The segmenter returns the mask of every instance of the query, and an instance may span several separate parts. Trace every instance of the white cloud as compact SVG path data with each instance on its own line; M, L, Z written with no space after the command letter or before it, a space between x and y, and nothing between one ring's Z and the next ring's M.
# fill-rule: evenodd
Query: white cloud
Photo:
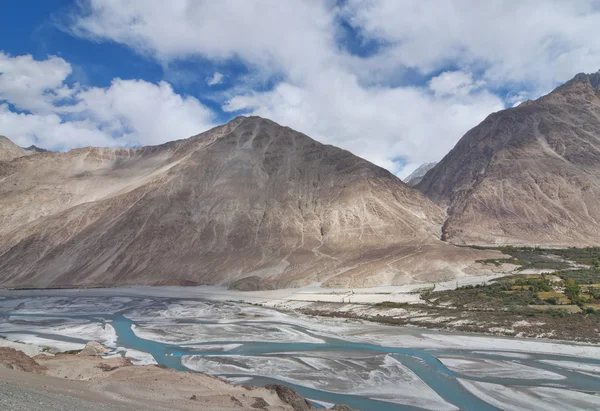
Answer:
M79 93L77 97L80 102L72 108L89 118L105 130L139 144L157 144L197 134L212 126L211 120L212 112L193 97L183 97L175 93L170 85L163 81L155 84L140 80L127 80L115 79L109 88L90 88Z
M223 74L219 72L215 72L212 77L208 78L207 79L207 84L210 86L216 85L221 83L224 77L224 75Z
M91 0L85 3L79 14L75 15L70 29L74 34L98 40L106 39L129 45L140 53L149 54L160 60L166 61L186 56L200 54L212 59L224 59L236 57L261 65L263 69L291 71L295 69L302 71L319 59L318 54L335 45L335 17L326 6L326 2L317 0L302 1L294 0L285 1L257 0L249 2L233 0L211 1L174 0L167 2L160 0L132 0L124 3L118 0Z
M141 145L157 144L194 135L212 126L212 112L195 98L178 95L168 83L163 81L155 84L140 80L128 80L114 79L108 88L69 86L65 82L71 70L69 63L53 55L46 60L36 61L30 55L10 57L0 53L0 104L0 127L0 134L6 135L22 146L33 144L46 148L62 150L86 145L106 146ZM23 112L17 113L11 111L6 103L10 103Z
M12 57L0 51L0 100L10 101L16 107L21 110L31 110L47 112L52 112L53 103L60 100L71 96L72 90L62 83L71 72L71 66L63 59L52 55L45 61L36 61L29 55Z
M485 79L495 85L500 86L513 82L527 82L536 92L545 91L581 71L593 72L600 68L600 44L595 40L600 24L600 5L597 0L582 0L571 2L556 0L523 0L516 3L510 0L491 0L483 2L475 0L426 0L415 2L388 0L368 1L350 0L344 10L344 14L365 38L382 40L388 45L383 53L376 58L399 65L413 67L425 72L437 70L449 64L458 66L465 70L483 70Z
M449 72L444 72L437 76L432 78L429 82L430 89L438 96L465 96L467 95L476 89L483 87L485 83L482 81L474 82L472 74L464 71L447 71Z
M115 146L120 144L100 129L93 122L85 121L77 121L65 122L56 114L36 114L16 113L9 110L8 104L0 104L0 134L7 136L14 142L23 147L27 147L33 144L43 148L58 150L64 150L79 146Z
M524 91L520 91L520 92L513 93L509 93L505 98L506 103L510 104L513 108L519 105L525 101L529 99L530 95L528 92Z
M251 2L183 0L132 0L124 3L117 0L88 0L72 17L70 31L82 37L121 43L168 66L170 61L196 56L222 63L231 58L243 61L249 69L249 77L258 81L275 78L279 81L272 90L256 92L251 81L227 91L224 109L230 111L242 110L269 117L329 143L348 149L401 175L406 175L423 162L439 160L465 132L491 112L517 102L525 96L534 98L581 71L596 71L600 66L600 43L596 41L600 18L597 0L570 2L555 0L523 0L517 4L510 0L426 0L415 2L388 0L366 1L350 0L339 5L329 0L285 1L256 0ZM353 56L345 47L342 20L346 20L362 36L358 40L379 42L381 46L366 57ZM404 86L402 75L410 70L423 74L427 78L420 87ZM493 90L502 90L503 98L494 95Z

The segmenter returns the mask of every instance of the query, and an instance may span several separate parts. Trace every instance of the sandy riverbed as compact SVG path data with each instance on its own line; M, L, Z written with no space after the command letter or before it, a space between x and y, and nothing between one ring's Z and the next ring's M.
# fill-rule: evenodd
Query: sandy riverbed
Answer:
M437 355L439 361L466 383L457 387L465 389L479 399L494 405L513 390L519 390L512 403L515 407L527 405L534 396L543 396L545 403L559 405L582 404L593 405L597 395L567 387L574 370L580 374L597 378L597 363L574 363L584 358L600 360L600 345L569 343L536 339L506 338L395 327L357 320L344 320L337 318L317 318L271 309L263 306L231 303L213 303L205 300L240 300L232 297L247 294L227 290L220 294L208 294L215 287L197 287L180 292L178 288L166 287L156 289L140 288L100 290L59 290L16 292L17 297L0 302L8 314L5 323L7 338L16 339L34 325L48 343L53 334L59 339L71 336L77 331L100 338L113 346L116 323L94 317L68 315L99 312L118 313L131 320L133 334L148 341L190 347L208 343L211 354L183 356L183 365L190 369L217 373L236 374L238 379L255 375L276 375L278 380L334 393L357 392L388 402L437 409L448 405L428 391L424 381L415 377L384 352L358 358L346 351L335 357L336 351L321 352L319 347L331 340L396 348L441 351L455 350L455 353L441 353ZM299 341L316 346L309 352L287 351L231 354L222 359L220 352L227 352L248 344L293 344ZM384 385L386 381L402 380L404 385L398 398L391 396L398 388ZM124 355L142 364L151 357L140 351ZM43 318L43 312L54 312L66 315L60 322L50 314ZM288 305L316 304L311 302L286 300ZM466 358L463 352L483 354L483 358ZM550 355L542 363L551 367L538 366L539 355ZM531 383L551 390L534 390L527 388ZM69 374L68 378L81 378L77 369ZM584 390L597 392L590 385L583 381ZM370 385L371 379L380 375L379 383ZM514 385L516 380L523 380L525 388ZM561 403L560 391L569 393ZM339 306L354 307L359 304L344 303ZM165 298L149 298L146 292ZM30 334L28 342L40 337ZM308 380L304 379L306 373L313 373ZM483 384L482 378L493 380ZM69 297L57 297L58 292ZM370 378L363 378L360 370ZM119 352L119 346L110 348Z

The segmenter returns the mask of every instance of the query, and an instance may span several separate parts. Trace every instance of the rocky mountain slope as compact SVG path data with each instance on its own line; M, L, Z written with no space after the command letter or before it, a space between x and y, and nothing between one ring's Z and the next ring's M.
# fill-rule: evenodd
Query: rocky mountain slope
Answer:
M447 208L449 217L444 226L444 238L455 243L547 245L554 246L600 245L600 73L580 74L548 95L490 115L479 125L468 132L439 164L427 173L416 187L438 204Z
M439 241L445 215L442 209L386 171L346 151L318 143L307 136L259 117L239 117L227 124L188 139L157 146L132 149L81 148L64 153L42 152L1 162L0 175L0 285L37 287L193 284L228 284L241 289L284 287L311 284L355 287L450 279L464 274L466 266L488 254L451 246Z
M22 156L30 154L29 152L15 144L10 140L4 136L0 136L0 161L9 161Z
M405 183L413 187L417 185L423 178L427 172L437 165L437 162L428 162L430 163L425 163L420 166L407 177L404 180Z

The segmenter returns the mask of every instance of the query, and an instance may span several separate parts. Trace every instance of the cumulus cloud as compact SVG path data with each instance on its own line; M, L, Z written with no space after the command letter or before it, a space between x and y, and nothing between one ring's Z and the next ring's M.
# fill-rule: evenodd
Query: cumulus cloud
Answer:
M207 84L210 86L216 85L221 83L224 77L224 75L223 74L219 72L215 72L212 77L208 78L207 79Z
M29 55L12 57L0 51L0 100L9 101L17 108L21 110L31 110L43 112L52 112L54 103L72 95L72 90L63 84L64 81L71 72L71 66L63 59L52 55L45 61L36 61Z
M508 0L426 0L415 2L384 0L335 2L324 0L274 2L269 0L257 0L252 2L195 0L132 0L125 3L115 0L87 0L73 12L68 29L73 34L98 41L114 41L167 65L171 61L197 56L223 64L232 59L245 63L252 78L275 86L258 88L250 81L225 91L223 110L231 112L241 111L265 116L306 133L322 141L348 149L402 176L408 174L421 163L439 160L465 132L491 112L516 103L523 98L534 98L581 71L596 71L600 66L600 44L596 40L600 19L597 1L524 0L518 3ZM348 40L348 27L352 27L356 45L374 44L364 55L353 52ZM403 75L412 72L426 79L415 86L406 85Z
M574 2L566 2L558 0L524 0L517 3L510 0L493 0L482 2L475 0L425 0L417 2L406 2L391 0L364 1L348 0L343 12L353 26L367 39L378 39L385 42L388 47L376 58L398 65L413 67L425 72L438 70L449 64L459 66L464 70L482 70L485 80L500 87L511 82L526 82L533 90L545 92L559 82L564 82L578 72L595 72L600 66L600 43L593 41L600 26L600 4L595 0L582 0Z
M237 56L247 61L261 65L261 69L290 71L301 62L297 69L302 70L313 61L325 50L335 46L335 16L324 1L315 0L303 1L293 0L282 2L263 0L241 2L236 0L208 1L174 0L167 2L160 0L133 0L124 3L118 0L88 0L73 17L69 30L76 35L97 40L110 40L131 46L140 53L151 55L160 60L166 61L200 53L208 58L221 60Z
M0 123L0 132L24 147L33 144L46 148L61 150L82 146L116 146L157 144L194 135L212 126L213 113L195 98L176 94L171 85L163 81L156 84L140 80L128 80L114 79L108 88L85 87L78 84L68 85L66 81L71 71L71 65L62 58L51 56L44 60L34 60L30 55L11 57L0 53ZM18 112L11 111L8 104L17 108Z
M476 89L484 86L486 82L482 81L474 82L472 74L464 71L447 71L449 72L444 72L437 76L432 78L429 82L430 89L438 96L454 96L452 95L464 96L468 95Z
M70 109L85 116L113 135L132 141L138 144L157 144L194 135L212 126L211 120L212 112L193 97L183 97L175 93L170 85L166 82L162 81L157 84L150 83L142 80L127 80L115 79L109 88L102 88L92 87L80 92L77 96L79 102Z
M523 102L529 99L530 95L528 92L524 91L520 91L520 92L513 93L509 93L505 98L506 103L512 105L512 107L515 107L519 105Z
M58 114L39 114L17 113L10 110L7 104L3 102L0 106L0 134L7 136L15 143L23 147L27 147L33 144L43 148L58 150L64 150L80 146L114 146L118 143L105 132L99 129L95 123L85 120L64 122Z

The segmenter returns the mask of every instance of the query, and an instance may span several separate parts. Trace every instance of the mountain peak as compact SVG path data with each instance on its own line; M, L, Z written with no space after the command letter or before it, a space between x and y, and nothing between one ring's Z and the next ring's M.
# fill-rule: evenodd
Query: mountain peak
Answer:
M23 149L27 151L27 152L36 153L50 152L52 150L48 150L43 148L38 147L35 145L30 145L30 146Z
M415 186L422 180L426 173L437 165L437 162L429 162L423 164L413 171L404 181L407 184L411 186Z
M245 125L247 126L251 124L256 126L260 124L282 126L275 122L269 119L254 115L248 116L240 115L231 120L224 125L231 129L239 127L241 125Z
M255 124L259 123L263 123L275 125L282 127L285 127L281 125L270 119L259 116L253 115L249 116L239 116L233 119L232 122L234 122L238 121L239 123L246 122L250 122Z
M13 158L21 157L27 154L24 149L23 149L6 137L0 135L0 161L9 161L15 159Z
M588 74L586 73L579 73L573 77L574 78L569 81L564 85L568 85L576 82L589 84L591 87L600 92L600 70L596 71L598 72Z

